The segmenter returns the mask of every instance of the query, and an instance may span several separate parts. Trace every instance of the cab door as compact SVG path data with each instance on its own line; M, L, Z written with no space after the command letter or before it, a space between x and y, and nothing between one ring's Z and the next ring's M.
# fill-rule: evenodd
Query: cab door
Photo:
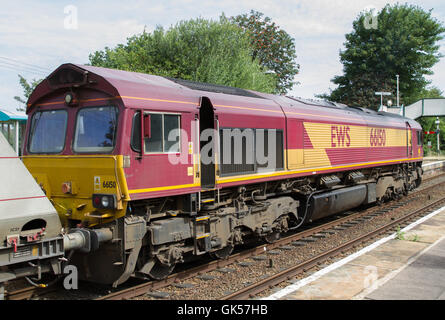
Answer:
M217 138L215 135L215 115L213 107L209 99L205 97L202 97L199 112L199 125L200 147L200 165L201 185L202 189L215 189L216 169L215 165L216 157Z

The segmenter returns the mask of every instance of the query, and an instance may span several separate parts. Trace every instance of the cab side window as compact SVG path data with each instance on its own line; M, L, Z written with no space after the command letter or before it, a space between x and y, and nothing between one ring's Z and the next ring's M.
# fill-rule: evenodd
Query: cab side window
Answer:
M150 138L145 138L145 153L163 152L163 129L162 131L163 123L163 114L150 114L150 126L151 134Z
M131 148L136 152L141 152L140 148L141 144L141 123L140 112L136 112L133 117L132 127L131 140Z
M420 146L424 145L423 144L423 132L421 131L417 131L417 144Z
M165 114L163 117L163 142L164 152L180 152L180 115L175 115Z
M180 115L172 114L150 113L150 138L146 137L144 140L144 154L157 153L175 153L180 152ZM141 125L140 112L136 112L133 118L132 131L131 146L134 151L141 152L140 148L141 134Z

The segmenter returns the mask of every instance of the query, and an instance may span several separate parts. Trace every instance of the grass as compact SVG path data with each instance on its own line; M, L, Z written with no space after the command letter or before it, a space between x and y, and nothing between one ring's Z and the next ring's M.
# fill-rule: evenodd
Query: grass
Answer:
M399 225L397 228L396 234L396 238L394 239L401 240L406 240L405 237L405 232L401 232L400 227Z
M405 236L405 232L402 232L400 228L400 226L397 227L396 235L395 239L398 240L404 240L408 241L417 242L421 239L420 238L417 234L415 234L411 237L408 240Z

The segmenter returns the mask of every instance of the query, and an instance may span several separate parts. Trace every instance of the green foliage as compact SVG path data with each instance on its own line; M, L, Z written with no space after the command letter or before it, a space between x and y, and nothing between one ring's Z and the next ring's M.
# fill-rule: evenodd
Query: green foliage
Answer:
M251 9L250 15L246 14L236 16L230 19L249 34L252 50L252 59L258 59L260 64L267 70L274 72L277 77L277 82L276 93L286 93L295 83L293 80L295 75L299 72L299 65L295 63L296 56L294 40L288 33L281 29L268 17L263 17L264 14Z
M423 145L426 156L432 155L432 153L437 153L437 134L424 134L424 141ZM437 117L423 117L417 120L422 127L424 131L437 131L437 126L435 123ZM440 150L445 150L445 117L439 117L440 122L439 127L440 132L439 137ZM432 142L431 143L431 148L428 148L428 141Z
M401 232L400 226L397 226L396 234L396 238L394 239L401 240L406 240L405 237L405 232Z
M420 237L416 234L415 233L412 237L408 238L405 237L406 233L401 231L400 226L397 226L396 235L395 239L398 240L405 240L409 241L416 242L420 241Z
M431 16L431 11L426 12L420 7L406 4L402 5L398 4L392 6L388 4L379 12L377 29L369 28L365 21L372 12L362 12L353 23L353 31L346 35L345 50L340 52L340 59L344 66L344 75L334 77L333 82L339 86L328 95L331 100L348 104L377 109L380 103L379 97L375 95L375 91L389 91L396 95L396 74L400 75L400 103L406 105L413 103L421 97L422 92L429 83L423 76L432 74L431 67L438 62L442 56L439 52L439 46L437 42L443 38L442 34L445 30L442 24Z
M152 74L182 79L230 86L272 93L276 87L276 77L270 74L266 74L256 59L252 60L248 35L222 15L219 21L213 21L200 18L180 22L166 30L159 26L151 33L145 31L141 34L128 38L126 44L120 44L112 49L107 47L102 51L97 51L89 56L91 65Z
M419 92L418 96L413 96L414 102L423 99L443 98L444 98L443 93L440 89L436 87L431 87L433 88L424 88Z
M24 107L19 107L15 109L18 111L25 111L26 109L26 104L27 100L35 88L42 80L43 79L38 80L34 79L29 82L22 76L18 74L20 86L21 85L22 86L24 98L18 96L14 96L14 99L24 105Z
M433 152L437 152L437 134L425 134L423 144L425 155L430 156ZM429 89L424 89L420 92L417 100L430 98L444 98L443 93L439 88L433 87ZM422 118L416 119L422 127L423 131L437 131L437 125L435 125L436 117L420 117ZM440 149L444 151L445 145L445 117L439 117L440 122L439 126L440 132L439 137ZM431 148L428 148L428 141L431 141Z

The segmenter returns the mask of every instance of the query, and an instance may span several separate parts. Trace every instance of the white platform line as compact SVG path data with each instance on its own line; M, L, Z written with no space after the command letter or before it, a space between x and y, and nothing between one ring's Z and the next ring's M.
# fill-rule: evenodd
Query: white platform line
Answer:
M377 241L355 253L341 260L336 262L306 278L286 287L279 291L267 297L260 299L263 300L276 300L281 298L316 280L328 273L342 266L360 256L374 249L390 240L395 238L397 235L397 233L393 233L392 235L388 236ZM418 220L399 231L401 232L405 232L424 222L432 217L436 215L440 212L445 209L445 206L437 210Z
M443 161L438 161L430 163L426 163L421 166L424 168L426 168L430 166L434 166L436 164L442 163L445 161L441 160Z

